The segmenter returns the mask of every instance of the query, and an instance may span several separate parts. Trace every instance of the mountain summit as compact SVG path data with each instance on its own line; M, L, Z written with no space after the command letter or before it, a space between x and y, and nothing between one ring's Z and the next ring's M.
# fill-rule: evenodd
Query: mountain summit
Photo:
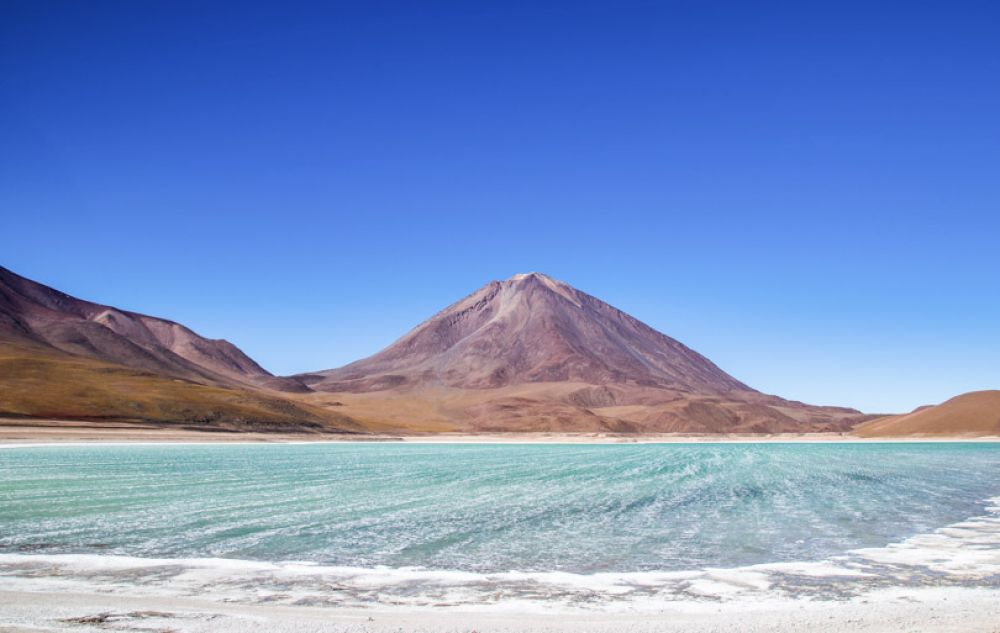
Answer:
M515 275L504 281L494 281L433 316L387 348L370 357L337 369L303 377L315 388L330 391L371 391L408 385L437 384L455 388L484 389L539 382L576 382L599 385L619 384L718 394L750 389L689 348L602 301L546 275L532 272Z
M814 407L759 393L731 376L694 350L602 301L546 275L532 271L490 283L430 318L375 355L339 368L295 376L318 392L331 392L355 414L407 425L424 421L429 429L466 431L765 432L844 430L861 416L857 411L830 407Z

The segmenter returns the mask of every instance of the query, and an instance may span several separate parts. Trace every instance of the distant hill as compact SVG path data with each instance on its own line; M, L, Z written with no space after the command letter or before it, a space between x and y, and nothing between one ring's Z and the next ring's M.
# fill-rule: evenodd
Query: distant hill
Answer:
M971 435L988 436L1000 436L1000 389L965 393L938 405L921 407L909 414L885 416L871 420L859 425L855 430L856 434L866 437L884 437L918 435L935 436Z
M81 300L0 268L0 417L147 422L212 430L359 431L363 428L342 412L294 400L294 394L310 390L297 380L274 377L228 341L205 339L178 323Z
M490 283L430 318L384 350L344 367L294 376L315 390L334 394L356 414L405 424L422 423L439 430L504 431L797 432L846 430L864 416L853 409L810 406L759 393L726 373L702 355L600 300L541 273L529 273Z
M31 419L76 420L154 423L171 427L218 431L357 432L365 429L345 414L286 398L274 392L213 386L161 375L66 353L36 345L0 340L0 417Z
M188 379L196 382L224 386L252 386L284 391L303 392L309 389L299 381L273 376L235 346L225 340L204 338L179 323L82 300L18 275L0 266L0 338L32 342L75 355L111 362L154 373Z

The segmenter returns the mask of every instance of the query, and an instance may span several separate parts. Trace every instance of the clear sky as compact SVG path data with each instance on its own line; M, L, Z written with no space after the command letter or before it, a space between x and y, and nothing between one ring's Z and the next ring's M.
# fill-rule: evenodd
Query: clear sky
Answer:
M373 353L437 310L491 280L534 269L565 280L683 341L757 389L814 403L850 405L869 411L899 411L974 389L1000 388L1000 2L585 2L125 2L2 1L0 9L0 265L78 296L178 320L205 335L230 339L276 374L331 368Z

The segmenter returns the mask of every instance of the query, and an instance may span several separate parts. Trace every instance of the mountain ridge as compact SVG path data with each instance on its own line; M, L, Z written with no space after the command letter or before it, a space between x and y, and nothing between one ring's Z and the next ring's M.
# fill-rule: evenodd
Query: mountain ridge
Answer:
M974 392L896 416L867 415L845 407L815 406L762 393L734 378L699 353L599 299L542 273L524 273L489 283L434 314L378 353L339 368L289 377L273 376L228 340L204 338L178 322L79 299L0 267L0 416L154 424L198 430L371 433L510 432L661 433L766 433L849 432L870 437L921 435L996 435L1000 430L1000 391Z
M231 343L222 339L206 339L180 323L83 300L26 278L0 266L0 417L24 420L74 420L100 424L134 424L217 432L261 431L307 433L358 433L368 429L340 411L289 398L310 390L296 380L273 376Z
M300 381L274 376L229 341L202 337L178 322L84 300L26 278L0 266L0 336L28 340L69 353L134 368L220 386L246 386L293 392L309 391Z

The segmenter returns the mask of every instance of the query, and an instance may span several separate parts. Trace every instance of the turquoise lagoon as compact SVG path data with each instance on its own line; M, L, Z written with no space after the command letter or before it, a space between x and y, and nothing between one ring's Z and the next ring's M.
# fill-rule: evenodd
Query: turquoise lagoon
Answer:
M658 604L681 599L717 600L758 593L837 597L884 585L1000 585L1000 443L471 444L325 443L285 444L47 446L0 449L0 586L210 594L225 599L311 604L449 605L537 601L597 608L612 603Z

